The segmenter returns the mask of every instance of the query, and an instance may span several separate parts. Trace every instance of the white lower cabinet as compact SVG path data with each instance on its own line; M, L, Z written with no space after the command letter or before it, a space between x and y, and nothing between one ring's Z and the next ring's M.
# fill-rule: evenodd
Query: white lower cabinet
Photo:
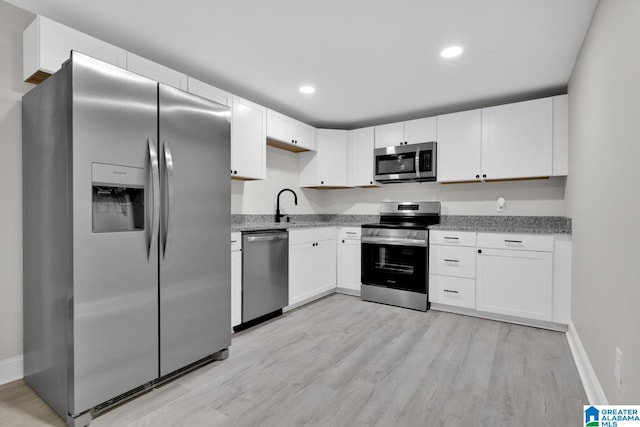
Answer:
M475 291L476 281L472 278L464 278L431 274L429 276L429 283L430 301L442 304L473 309L474 309L476 304Z
M339 233L338 244L337 289L342 292L360 294L361 288L361 227L342 227Z
M546 252L496 249L489 249L481 248L477 258L476 309L482 311L545 321L552 321L552 252Z
M471 309L475 309L476 241L476 232L430 231L430 238L431 243L429 253L429 298L430 302Z
M455 232L450 231L432 230L430 234L429 275L429 300L439 309L516 322L520 322L556 329L562 328L568 324L570 308L570 267L571 245L570 236L536 234Z
M332 227L297 230L289 230L289 305L301 303L314 297L336 288L336 228Z
M231 323L232 327L241 324L242 289L242 254L241 249L242 245L241 232L233 232L231 235Z

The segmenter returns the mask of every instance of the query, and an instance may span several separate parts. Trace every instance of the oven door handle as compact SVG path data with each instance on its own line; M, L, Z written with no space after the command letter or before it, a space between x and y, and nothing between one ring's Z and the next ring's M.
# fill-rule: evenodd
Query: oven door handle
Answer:
M361 237L361 243L365 244L388 245L397 246L424 247L428 247L428 243L424 240L416 239L401 239L385 238L381 238Z

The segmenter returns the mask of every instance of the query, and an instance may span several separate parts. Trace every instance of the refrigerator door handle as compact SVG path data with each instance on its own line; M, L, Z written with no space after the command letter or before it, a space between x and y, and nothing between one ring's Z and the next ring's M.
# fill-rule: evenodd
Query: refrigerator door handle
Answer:
M166 139L163 143L163 152L167 186L166 189L166 198L167 202L164 206L165 210L164 214L165 222L164 226L163 259L168 259L167 253L171 245L173 232L172 231L174 203L174 189L173 176L174 172L173 159L169 143Z
M148 248L148 260L152 262L152 249L155 245L158 234L159 223L160 199L159 167L158 153L157 152L154 139L151 137L147 137L147 144L150 166L152 194L151 207L151 233L149 237Z

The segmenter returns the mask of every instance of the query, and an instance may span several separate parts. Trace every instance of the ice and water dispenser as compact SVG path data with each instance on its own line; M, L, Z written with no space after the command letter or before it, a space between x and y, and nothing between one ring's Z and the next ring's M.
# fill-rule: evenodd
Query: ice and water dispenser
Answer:
M145 226L145 196L144 192L145 182L144 168L140 168L98 163L92 163L92 225L94 233L109 232L134 231L144 230Z

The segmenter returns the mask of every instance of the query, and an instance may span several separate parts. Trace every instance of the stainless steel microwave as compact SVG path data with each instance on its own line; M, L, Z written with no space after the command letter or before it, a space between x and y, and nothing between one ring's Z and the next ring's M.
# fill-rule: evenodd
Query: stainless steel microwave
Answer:
M436 142L426 142L414 144L387 147L375 149L374 154L374 166L375 180L384 183L436 181Z

